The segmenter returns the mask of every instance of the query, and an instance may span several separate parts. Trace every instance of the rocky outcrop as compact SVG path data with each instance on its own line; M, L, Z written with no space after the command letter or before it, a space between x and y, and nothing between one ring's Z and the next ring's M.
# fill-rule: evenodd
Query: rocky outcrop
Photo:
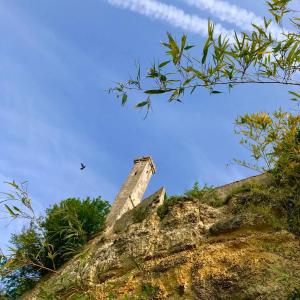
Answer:
M100 235L88 244L85 249L62 268L57 275L50 276L38 285L32 292L25 295L24 299L171 299L285 299L300 287L300 247L298 238L284 230L275 230L268 225L261 216L236 214L227 204L215 209L195 198L181 197L165 216L159 217L156 209L162 204L161 191L122 216L114 226L114 231L108 236Z

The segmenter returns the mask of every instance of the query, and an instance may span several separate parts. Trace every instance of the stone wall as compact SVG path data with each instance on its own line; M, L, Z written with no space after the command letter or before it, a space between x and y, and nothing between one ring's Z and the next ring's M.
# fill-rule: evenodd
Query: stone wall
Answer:
M255 183L259 184L266 185L270 183L270 178L267 173L263 173L265 174L262 174L250 177L237 181L218 187L216 189L221 197L226 195L232 191L233 190L247 184L255 184Z

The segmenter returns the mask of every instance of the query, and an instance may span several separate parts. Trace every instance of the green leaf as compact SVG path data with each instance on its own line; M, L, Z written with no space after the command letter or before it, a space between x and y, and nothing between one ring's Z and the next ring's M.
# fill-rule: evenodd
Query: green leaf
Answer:
M148 103L149 105L149 101L147 100L148 101L144 101L137 104L136 105L135 107L138 108L146 106Z
M184 34L182 35L181 44L181 53L182 53L186 45L187 36Z
M214 90L210 93L213 94L218 94L222 93L222 92L215 90Z
M122 105L124 106L126 104L128 96L127 94L123 94L122 99Z
M192 89L190 93L190 94L194 94L193 93L195 90L197 86L195 85Z
M9 213L11 216L15 217L16 215L8 205L4 204L4 205L6 209Z
M159 68L161 68L165 66L171 62L169 61L166 61L162 62L160 65L159 63Z
M157 90L148 90L144 91L144 93L149 94L162 94L167 92L170 90L163 90L159 89Z
M162 82L166 82L167 81L167 77L165 75L161 75L160 78L161 83Z
M184 50L186 50L186 51L190 49L195 47L195 45L189 45L185 47Z
M290 94L298 98L300 98L300 94L296 93L298 92L289 91Z
M202 61L201 61L203 65L205 63L207 56L209 48L211 44L211 40L208 38L206 41L206 42L203 49Z
M18 207L14 206L13 205L13 209L16 211L21 213L21 211Z

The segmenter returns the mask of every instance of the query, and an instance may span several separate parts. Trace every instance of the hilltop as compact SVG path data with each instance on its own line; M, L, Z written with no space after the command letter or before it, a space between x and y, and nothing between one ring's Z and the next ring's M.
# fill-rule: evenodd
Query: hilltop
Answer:
M84 250L59 269L58 274L47 275L31 292L24 295L23 299L156 299L299 299L300 275L300 248L299 237L288 231L288 227L283 223L276 209L269 210L261 204L266 202L273 197L271 190L272 183L266 175L254 177L215 189L209 188L179 196L167 197L163 188L143 201L116 221L110 233L101 233L86 245Z

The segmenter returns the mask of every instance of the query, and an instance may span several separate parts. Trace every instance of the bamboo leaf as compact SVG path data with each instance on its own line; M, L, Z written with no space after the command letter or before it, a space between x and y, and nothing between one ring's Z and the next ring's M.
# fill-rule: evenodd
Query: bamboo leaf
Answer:
M15 217L16 215L13 211L8 205L4 204L4 205L6 209L9 213L11 216Z
M122 105L124 106L126 104L128 96L127 94L123 94L122 99Z
M145 90L144 93L149 94L162 94L167 92L170 90L165 90L160 89L156 90Z
M169 61L165 61L160 64L159 63L159 68L162 68L170 63L170 59Z
M144 101L137 104L136 105L136 106L134 107L139 108L146 106L149 102L148 99L147 101Z

